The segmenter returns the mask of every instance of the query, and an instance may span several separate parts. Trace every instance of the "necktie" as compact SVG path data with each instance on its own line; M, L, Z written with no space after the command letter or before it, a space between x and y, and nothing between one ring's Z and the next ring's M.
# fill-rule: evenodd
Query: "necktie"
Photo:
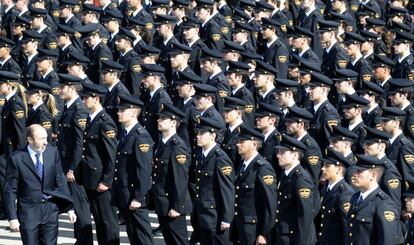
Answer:
M363 199L362 194L361 194L358 199L356 203L356 207L357 207L362 203Z
M37 173L42 180L43 178L43 165L40 159L40 155L41 157L40 153L36 153L36 163L35 165Z
M326 193L327 195L330 191L331 189L328 185L327 187Z
M127 130L125 129L123 129L121 134L120 143L123 143L127 135Z
M91 120L91 114L89 114L87 118L87 124L90 124Z
M246 169L246 165L244 162L240 170L240 175L243 175Z

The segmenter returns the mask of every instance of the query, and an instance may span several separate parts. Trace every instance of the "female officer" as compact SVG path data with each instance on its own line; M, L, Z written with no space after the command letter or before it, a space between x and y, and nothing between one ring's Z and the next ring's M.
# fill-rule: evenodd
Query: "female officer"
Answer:
M48 92L52 89L48 84L36 81L29 81L28 88L25 93L26 93L27 103L31 107L28 113L27 122L27 126L34 124L39 124L43 126L47 130L48 134L48 142L51 143L52 129L52 120L58 115L58 111L55 99L53 95Z

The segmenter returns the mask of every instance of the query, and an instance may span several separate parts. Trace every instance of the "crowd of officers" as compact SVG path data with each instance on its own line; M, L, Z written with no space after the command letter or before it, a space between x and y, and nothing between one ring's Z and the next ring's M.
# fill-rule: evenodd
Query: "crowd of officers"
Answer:
M414 244L414 109L412 102L414 79L413 53L414 5L406 0L317 0L237 0L151 0L102 0L98 2L70 0L1 0L2 9L0 45L0 107L1 112L0 187L4 186L8 156L18 149L26 146L26 126L39 123L47 130L49 144L57 146L78 219L74 225L76 244L93 244L91 213L94 217L98 244L120 244L117 211L125 223L130 244L153 244L148 209L154 209L166 244ZM185 215L190 215L193 232L189 238ZM9 218L2 210L1 218Z

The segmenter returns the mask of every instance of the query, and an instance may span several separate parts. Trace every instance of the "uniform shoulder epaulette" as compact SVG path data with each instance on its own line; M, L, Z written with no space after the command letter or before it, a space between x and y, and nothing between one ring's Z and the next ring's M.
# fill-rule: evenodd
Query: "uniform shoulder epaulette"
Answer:
M380 197L380 198L384 200L388 198L387 197L381 190L380 193L379 191L377 195Z
M306 145L310 145L311 143L310 139L308 138L307 137L305 141Z
M219 76L217 78L217 80L221 82L225 82L226 81L226 77L225 77L224 73L223 73L219 74Z
M102 120L106 121L107 119L108 121L108 117L107 114L103 111L102 110L101 115Z
M407 113L411 115L412 114L414 113L414 108L410 106L409 108L408 106Z
M175 136L173 136L172 142L176 145L178 145L180 143L179 139Z
M340 184L338 187L338 190L341 192L345 191L346 189L344 184Z
M137 130L136 131L140 134L144 134L145 133L145 129L141 126L137 127Z
M129 53L131 53L131 57L139 57L139 55L133 50Z
M260 158L257 162L257 164L261 166L265 164L265 162L261 159Z
M332 104L328 103L326 103L324 108L328 110L328 111L335 110L335 109Z
M295 170L296 175L302 175L303 174L300 168L299 168Z
M403 145L408 144L411 142L405 137L404 136L401 140L402 144L405 144Z
M413 64L413 59L410 57L407 58L407 62L409 65Z
M223 152L219 146L215 151L214 153L218 156L222 156L223 154Z

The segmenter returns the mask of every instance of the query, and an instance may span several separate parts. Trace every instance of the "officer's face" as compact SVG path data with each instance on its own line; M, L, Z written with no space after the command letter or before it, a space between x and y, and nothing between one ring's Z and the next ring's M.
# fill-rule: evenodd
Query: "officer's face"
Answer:
M36 128L33 133L32 137L28 137L27 139L29 144L32 149L39 152L43 152L45 149L48 143L47 140L47 133L45 129L43 128Z
M199 8L198 10L197 8L196 15L203 23L209 16L209 11L207 9L203 8Z
M321 179L323 179L329 181L335 179L339 171L336 166L332 164L328 164L324 163L321 169L322 174L321 175Z
M14 26L13 29L13 36L18 36L22 35L24 30L25 30L25 27L19 26Z
M86 108L90 109L94 107L95 103L95 101L94 97L89 96L85 96L84 98L83 96L83 102Z
M33 17L32 20L32 27L35 28L40 28L43 23L43 18L41 17Z
M299 69L298 67L292 67L288 68L288 76L290 79L295 80L295 81L299 79L300 74Z
M292 40L292 44L293 48L298 49L300 49L303 45L303 38L293 38Z
M347 55L351 56L355 55L358 49L358 44L345 44L345 50L347 51Z
M208 146L212 143L210 142L214 142L215 139L214 134L213 134L209 132L203 132L199 131L196 136L197 146L202 147Z
M178 85L177 84L176 89L180 98L188 98L189 96L189 94L191 90L191 85L187 84L180 84L182 85Z
M362 43L361 47L361 51L362 53L366 53L372 50L373 48L373 43L369 42L366 42Z
M414 198L412 197L407 197L403 200L405 200L405 204L407 212L412 213L414 213Z
M273 29L265 27L264 27L261 32L262 32L263 38L270 41L274 35L274 33L275 33Z
M180 19L184 16L185 16L185 12L184 8L173 7L171 13L176 17Z
M184 39L188 42L190 42L198 35L199 29L197 28L185 28L183 31L183 35Z
M375 96L372 96L366 93L363 93L359 95L361 96L361 97L369 101L370 103L375 100Z
M209 101L207 97L199 96L197 96L195 101L196 109L202 111L206 109L208 108L206 108L209 103Z
M231 110L223 112L223 116L225 123L231 123L236 121L238 117L238 113L237 110Z
M370 184L370 179L374 179L372 178L374 177L371 171L367 170L356 170L354 174L352 179L353 181L353 185L360 189L363 188L361 189L368 187Z
M82 67L83 66L79 65L72 64L67 66L67 70L68 74L75 76L77 76L82 73Z
M289 121L285 121L286 128L288 135L293 136L297 134L299 130L299 123L297 122Z
M403 54L407 48L406 49L406 44L404 43L394 43L393 48L394 48L394 52L397 54Z
M8 95L11 91L11 86L7 83L0 83L0 94L4 95Z
M109 32L113 32L115 31L117 26L118 26L118 22L114 20L108 20L110 21L106 21L104 24L106 28Z
M49 69L50 65L48 60L38 60L36 63L37 70L40 72L45 72Z
M346 141L330 139L329 142L330 142L329 147L330 147L339 152L344 153L348 148L348 144L347 146Z
M235 82L239 81L236 79L236 73L229 73L225 76L227 77L227 81L230 87L233 87L239 85Z
M127 46L126 45L126 40L123 38L118 38L115 42L115 44L118 50L121 51L125 51L125 50Z
M279 92L275 94L276 99L280 105L285 106L285 107L288 106L289 100L289 98L287 94L289 92Z
M387 68L381 67L375 67L374 70L374 74L377 79L386 79L385 75L388 74L386 71Z
M312 0L302 0L301 3L301 7L306 9L307 8L311 8L309 7L313 6L314 1Z
M283 169L285 169L289 168L292 162L292 160L296 158L293 154L295 154L294 152L289 150L283 149L279 149L278 151L277 149L276 158L277 156L279 166Z
M33 105L37 104L37 103L41 97L39 94L40 93L26 93L25 96L26 94L26 99L28 104Z
M37 48L37 46L35 42L27 41L29 42L24 42L22 45L23 52L27 54L32 54Z
M162 132L170 130L172 128L173 128L172 120L169 118L164 117L160 117L157 121L158 125L158 130Z
M7 57L9 53L9 48L3 47L1 47L0 50L0 59L4 59L7 58Z
M330 41L331 40L331 36L332 36L331 32L327 32L325 31L320 34L321 42L325 43L326 42Z
M389 93L388 97L390 101L392 106L397 106L401 105L404 100L405 96L404 95L404 98L402 94L397 92L398 93Z
M255 77L254 78L254 86L257 88L263 88L265 86L267 79L268 78L264 75L257 73Z
M70 91L71 89L70 87L66 85L62 85L60 91L60 98L64 100L68 99L70 95Z
M312 101L318 101L321 97L322 92L323 94L323 88L318 86L316 87L309 87L309 91L308 96L309 94L309 99Z
M82 16L82 21L85 25L86 24L92 23L94 14L88 13L83 13Z
M394 131L398 126L396 122L396 120L384 120L382 123L382 127L385 132L389 133L393 133Z
M128 108L124 109L119 109L117 113L118 117L118 121L122 124L123 123L131 122L130 121L137 118L137 109L135 108Z
M234 41L240 43L244 42L244 40L245 42L247 38L246 37L246 33L240 32L233 32L232 36L233 40Z
M248 153L252 152L255 148L255 143L253 141L249 140L239 140L236 145L237 147L238 155L239 153L242 157L243 156Z
M342 4L342 2L337 0L333 0L335 1L332 1L332 8L337 11L341 10Z
M201 65L201 69L207 73L212 73L213 71L213 66L211 61L207 59L203 59L202 61L201 59L200 67Z
M380 152L379 144L377 143L364 143L363 146L364 152L366 155L373 156L377 156Z
M170 58L171 67L173 68L177 68L181 66L185 61L184 59L185 55L183 54L178 54L176 55L171 55Z
M356 108L344 108L343 110L345 118L345 119L350 120L354 119L359 113L358 113Z
M70 8L65 7L61 9L60 12L60 17L65 18L67 18L71 12Z

